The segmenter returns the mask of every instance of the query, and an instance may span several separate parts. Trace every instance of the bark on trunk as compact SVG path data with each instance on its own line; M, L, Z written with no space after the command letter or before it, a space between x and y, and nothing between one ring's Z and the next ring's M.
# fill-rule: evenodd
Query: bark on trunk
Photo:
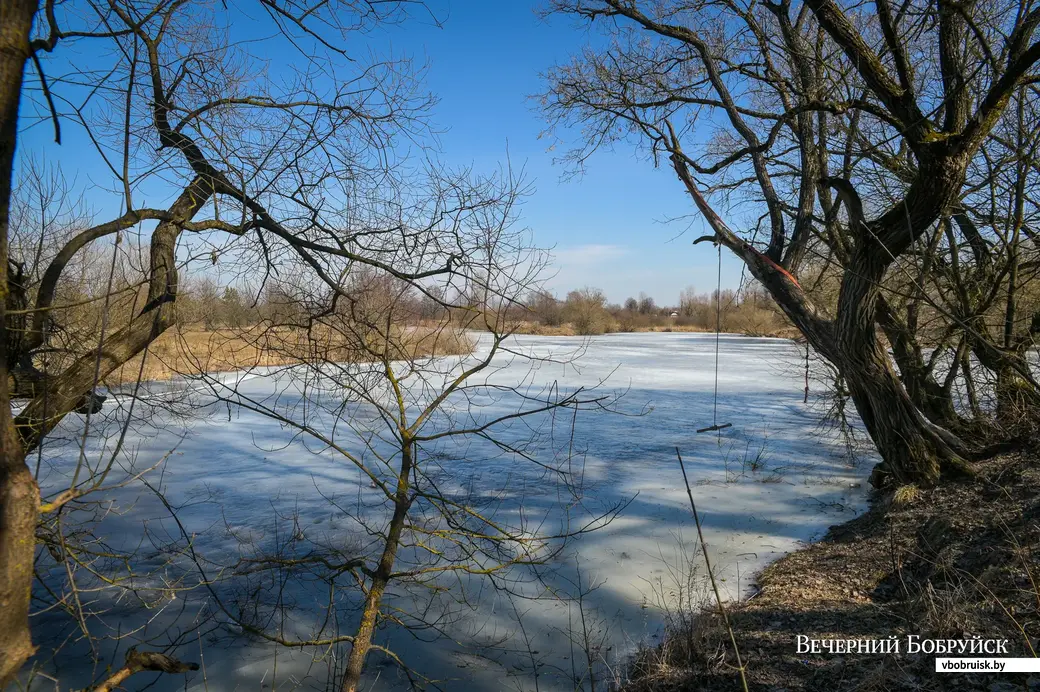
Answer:
M409 497L411 472L413 464L413 449L411 443L406 441L402 446L402 458L395 496L395 508L390 523L382 554L367 594L360 622L352 644L352 648L347 661L341 689L345 692L356 692L360 683L366 658L372 644L372 639L378 619L382 598L393 571L394 562L411 502Z
M12 426L9 412L4 423L0 467L0 689L4 689L35 650L31 640L28 617L32 582L36 524L38 516L39 498L38 488L26 464Z
M956 438L928 421L909 396L872 327L858 328L847 326L834 333L842 335L840 339L812 325L798 325L816 350L829 360L844 378L857 412L883 460L870 479L878 487L894 482L899 485L913 483L927 487L936 484L942 475L958 476L971 473L970 468L956 448L962 447ZM854 300L856 308L847 308L848 323L869 324L869 299Z
M876 343L846 344L830 357L844 375L857 411L884 462L871 477L875 485L885 485L891 480L900 485L910 483L926 486L935 485L943 474L952 475L970 473L967 463L926 419L914 404L894 372L886 355Z
M342 688L343 692L355 692L358 688L377 622L382 597L387 583L377 577L373 582L367 595L360 623L352 644L352 648L346 664Z
M971 473L967 462L952 445L964 447L953 435L930 423L914 403L896 374L886 351L882 348L876 329L884 303L880 287L891 259L884 251L880 253L868 233L862 233L851 259L857 270L844 275L840 292L833 344L821 349L844 375L857 410L883 461L872 477L875 486L885 485L890 479L899 484L913 483L927 487L936 484L942 474L959 475Z
M12 170L17 137L17 119L25 64L29 57L29 37L37 2L24 0L4 0L0 5L0 293L0 402L0 689L5 688L33 652L28 619L35 544L35 530L39 501L38 488L25 462L25 454L13 426L8 387L7 337L8 239Z

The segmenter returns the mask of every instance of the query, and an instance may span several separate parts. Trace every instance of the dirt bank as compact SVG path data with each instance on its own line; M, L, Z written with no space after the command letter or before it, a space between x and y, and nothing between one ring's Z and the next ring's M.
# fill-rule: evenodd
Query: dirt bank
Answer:
M729 610L739 649L746 663L749 685L752 690L987 690L991 692L1040 688L1040 674L936 674L934 655L906 653L908 635L939 639L1007 639L1007 657L1034 657L1040 648L1040 457L1036 443L1029 450L978 464L978 478L923 491L908 487L875 498L872 509L855 520L831 528L825 538L777 561L759 575L756 594ZM705 612L674 628L662 645L642 650L628 672L627 691L741 689L729 640L716 613ZM814 639L886 639L894 634L902 643L900 654L799 654L795 645L798 634Z

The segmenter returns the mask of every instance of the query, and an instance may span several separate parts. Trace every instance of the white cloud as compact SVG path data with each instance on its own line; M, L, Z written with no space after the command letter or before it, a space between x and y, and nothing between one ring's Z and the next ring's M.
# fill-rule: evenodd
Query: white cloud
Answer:
M556 249L551 252L555 260L554 264L561 267L578 266L582 267L610 262L627 254L628 250L622 246L606 244L587 244L583 245Z
M552 249L553 261L548 270L549 275L547 287L556 292L561 296L570 290L588 285L609 291L617 286L610 286L610 278L615 277L627 270L627 260L632 254L630 248L621 245L605 244L586 244Z

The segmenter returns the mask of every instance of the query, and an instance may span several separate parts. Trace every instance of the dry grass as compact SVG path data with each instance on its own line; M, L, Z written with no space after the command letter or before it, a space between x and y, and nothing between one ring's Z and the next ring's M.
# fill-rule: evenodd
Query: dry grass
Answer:
M509 327L515 334L545 336L578 336L578 332L575 329L572 324L568 323L556 326L545 325L537 322L520 322Z
M386 350L377 338L369 338L366 351L331 333L288 328L255 327L209 331L190 325L168 330L151 345L141 372L142 355L133 358L106 378L104 383L112 385L137 381L140 374L142 381L166 381L178 376L241 370L256 367L286 365L325 359L340 362L376 360L379 354ZM391 351L393 359L415 359L433 356L459 355L472 352L474 344L461 330L439 326L409 326L401 328L391 341Z
M909 484L901 486L895 490L892 496L891 502L893 506L902 506L911 504L917 500L920 496L920 491L916 485Z

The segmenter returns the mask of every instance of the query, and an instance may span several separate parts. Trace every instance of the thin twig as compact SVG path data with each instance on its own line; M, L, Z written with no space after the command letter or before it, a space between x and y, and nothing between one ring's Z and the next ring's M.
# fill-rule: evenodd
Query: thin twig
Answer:
M706 547L700 521L680 450L676 446L676 451L696 526L701 549L717 604L732 644L744 692L750 692L745 673L745 667L742 661L734 632L723 604Z

